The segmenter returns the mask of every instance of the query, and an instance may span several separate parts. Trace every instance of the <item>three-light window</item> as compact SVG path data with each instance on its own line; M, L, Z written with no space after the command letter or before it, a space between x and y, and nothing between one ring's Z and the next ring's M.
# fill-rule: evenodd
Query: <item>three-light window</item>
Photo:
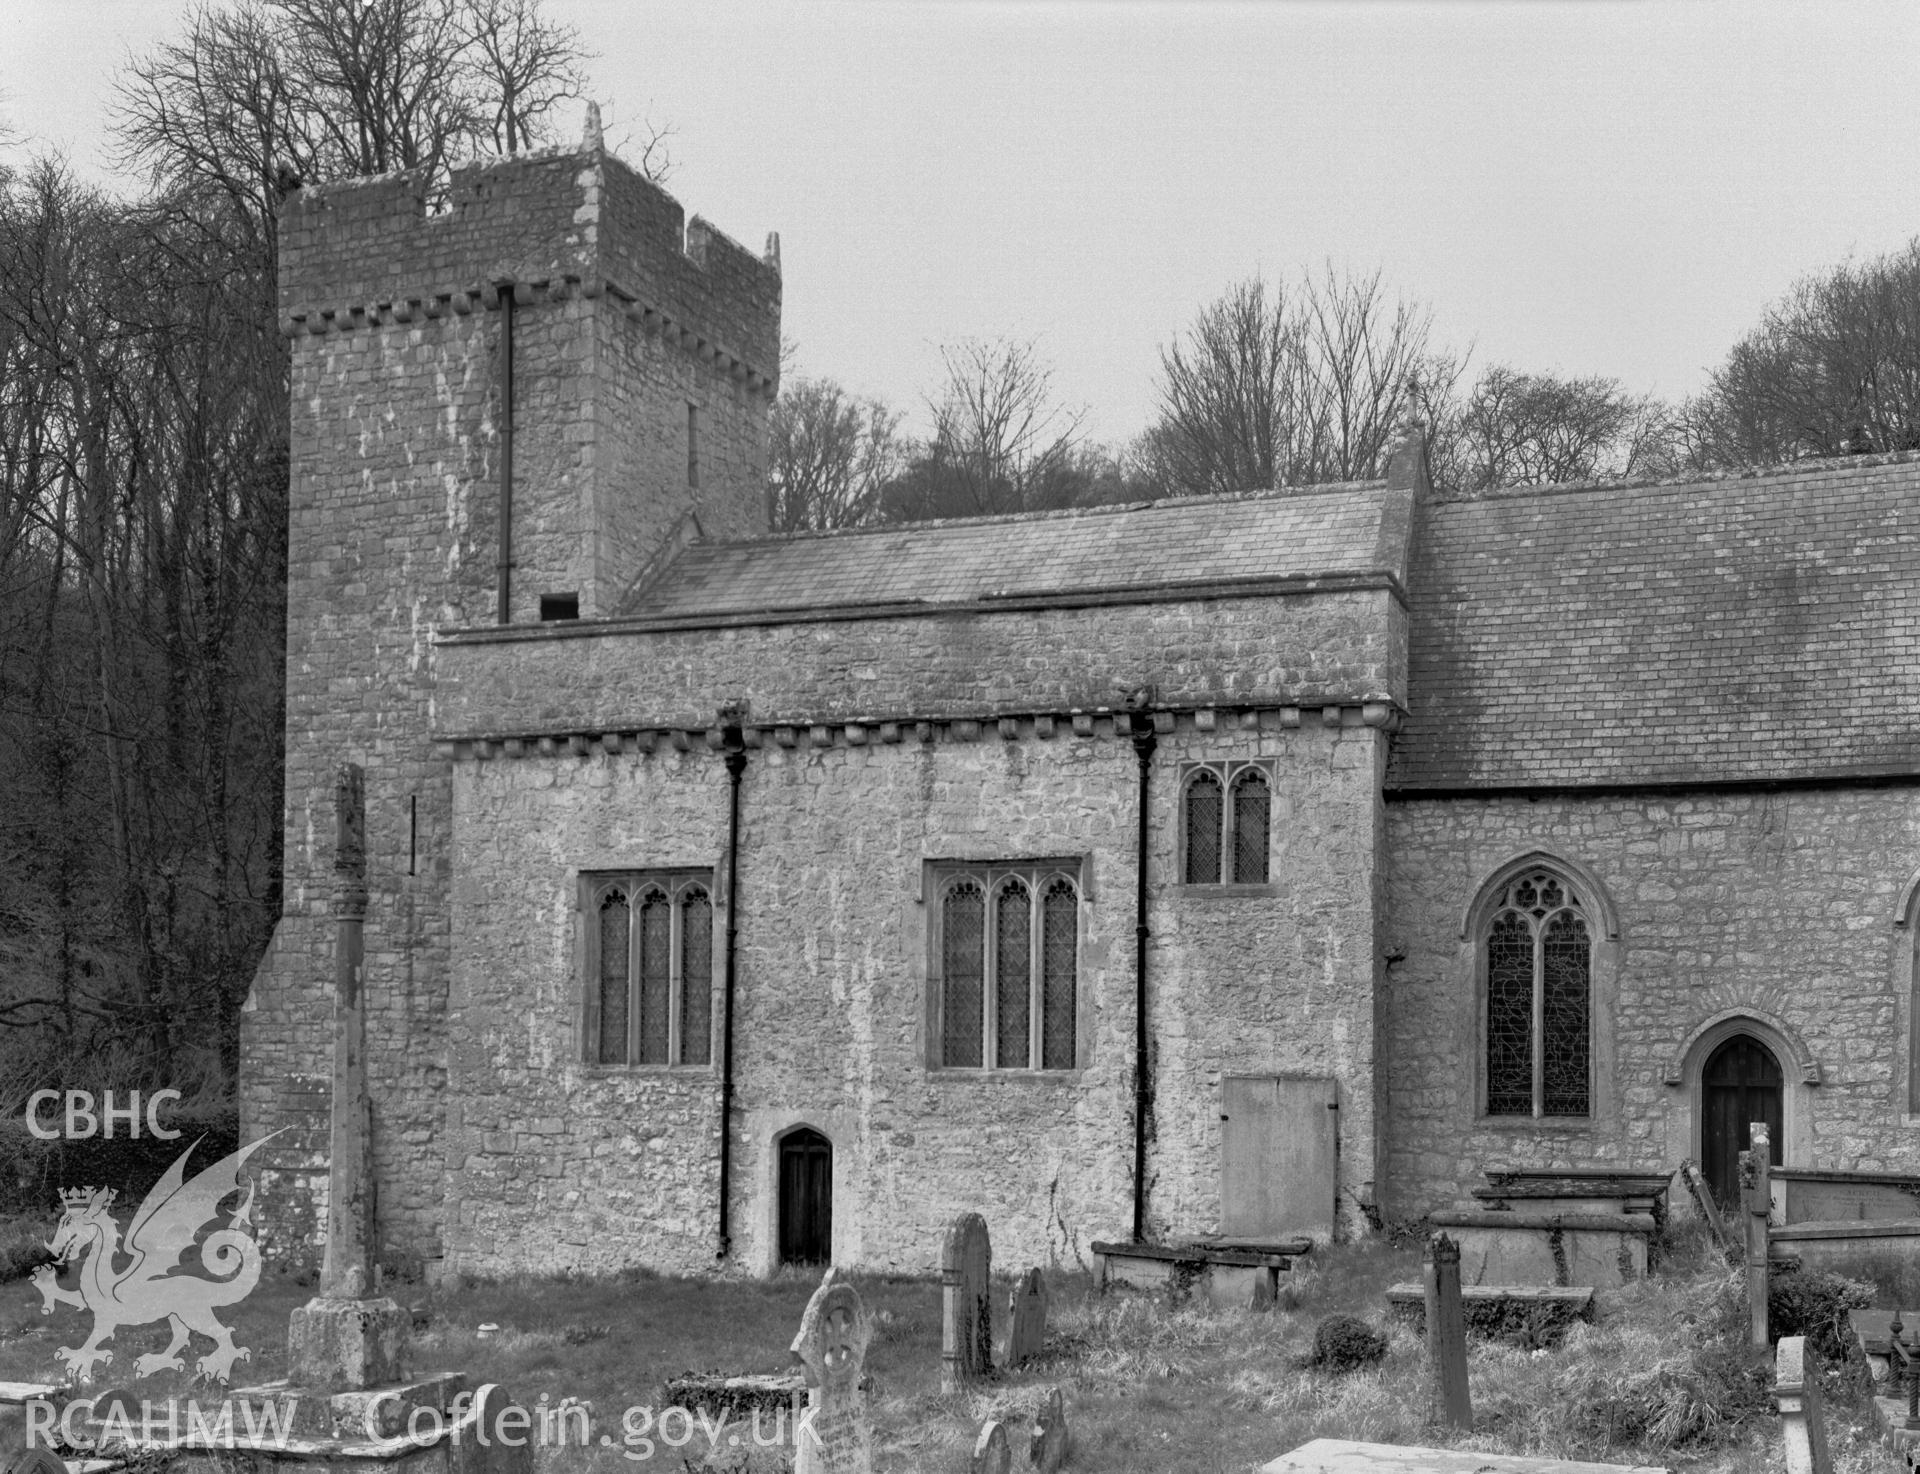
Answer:
M938 867L932 960L935 969L938 1063L947 1068L999 1070L1069 1070L1076 1067L1080 886L1076 871L1042 863Z
M709 872L698 871L586 876L589 929L586 1059L592 1063L615 1065L709 1065L712 1053L713 904Z

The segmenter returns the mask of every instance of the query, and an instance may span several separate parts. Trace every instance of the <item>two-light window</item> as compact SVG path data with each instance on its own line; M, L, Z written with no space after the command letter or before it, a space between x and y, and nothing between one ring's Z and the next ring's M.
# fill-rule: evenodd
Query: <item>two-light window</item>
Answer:
M1045 864L943 866L936 869L936 926L932 954L936 969L937 1063L948 1068L998 1070L1069 1070L1076 1067L1080 887L1076 871Z
M1570 884L1548 870L1532 870L1511 881L1491 911L1483 933L1486 1041L1486 1112L1490 1116L1583 1117L1590 1114L1591 993L1592 939L1584 907Z
M1182 880L1186 885L1261 884L1268 883L1271 822L1271 778L1264 763L1251 762L1236 764L1207 764L1194 767L1184 776L1182 792Z
M589 1062L609 1065L708 1066L712 1055L713 907L710 873L697 871L583 876L588 906L589 937L586 1058Z

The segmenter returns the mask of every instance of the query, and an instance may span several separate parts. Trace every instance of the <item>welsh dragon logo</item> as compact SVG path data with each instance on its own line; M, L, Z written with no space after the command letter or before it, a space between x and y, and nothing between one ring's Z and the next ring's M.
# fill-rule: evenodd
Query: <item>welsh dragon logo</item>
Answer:
M56 1262L37 1268L31 1279L43 1297L43 1315L62 1303L93 1312L93 1332L81 1347L56 1350L74 1381L90 1381L95 1364L111 1364L114 1352L103 1348L119 1328L168 1320L174 1336L165 1350L140 1356L134 1364L137 1377L183 1368L192 1332L213 1340L215 1349L197 1361L197 1371L223 1383L229 1380L234 1362L251 1357L212 1312L241 1300L255 1287L261 1273L260 1251L251 1231L252 1179L246 1179L244 1195L226 1223L199 1241L199 1261L220 1278L206 1278L186 1270L180 1261L204 1228L218 1219L221 1202L242 1188L240 1168L272 1135L246 1145L186 1181L185 1167L198 1141L188 1146L150 1190L128 1224L123 1245L119 1226L109 1211L116 1194L111 1188L63 1189L64 1211L48 1248ZM58 1270L78 1260L78 1291L62 1289L57 1282Z

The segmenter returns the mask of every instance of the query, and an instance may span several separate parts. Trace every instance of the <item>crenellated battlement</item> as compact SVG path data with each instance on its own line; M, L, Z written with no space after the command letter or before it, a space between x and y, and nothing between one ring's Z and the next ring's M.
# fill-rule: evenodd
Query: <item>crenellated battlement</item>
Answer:
M599 146L472 164L454 171L444 210L430 210L426 172L415 170L303 189L287 199L281 214L280 312L283 332L321 334L497 308L499 282L513 282L518 303L608 295L638 324L761 392L772 393L777 383L781 286L775 237L765 257L757 256L698 216L688 220L679 202Z
M323 915L332 882L332 775L343 760L364 770L368 883L364 969L380 1237L386 1250L431 1258L462 1229L460 1201L442 1198L449 1147L464 1128L448 1110L449 1018L464 1006L451 973L454 829L452 764L434 749L435 627L601 618L684 521L736 539L764 533L769 408L777 388L781 280L776 249L759 259L604 151L591 113L584 146L462 167L440 200L419 170L304 189L287 198L281 213L280 324L292 339L287 577L285 910L243 1022L242 1112L251 1139L286 1129L261 1161L280 1254L309 1251L323 1221L332 940Z

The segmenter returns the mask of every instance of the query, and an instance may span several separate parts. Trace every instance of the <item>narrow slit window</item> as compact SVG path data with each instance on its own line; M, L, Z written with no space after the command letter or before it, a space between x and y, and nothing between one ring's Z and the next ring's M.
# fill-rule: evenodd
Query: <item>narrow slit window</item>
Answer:
M699 471L699 411L696 405L689 403L687 407L687 481L690 488L696 489L700 486Z

